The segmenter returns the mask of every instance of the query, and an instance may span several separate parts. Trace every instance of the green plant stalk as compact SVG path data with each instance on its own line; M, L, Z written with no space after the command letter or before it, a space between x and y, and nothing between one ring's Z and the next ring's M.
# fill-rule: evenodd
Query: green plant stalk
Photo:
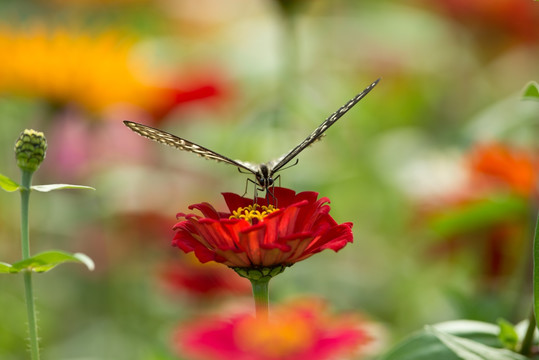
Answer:
M256 313L257 318L266 318L266 320L268 316L269 304L269 282L270 278L263 278L259 280L250 279L252 287Z
M40 357L39 352L38 333L34 298L32 280L32 271L26 271L23 275L24 281L26 304L29 330L29 334L31 357L32 360L39 360ZM22 170L21 203L21 236L22 256L24 260L30 257L29 228L29 224L28 220L29 216L29 202L31 183L33 173L26 170Z
M533 309L530 313L528 327L521 346L520 353L523 355L527 356L531 354L531 349L533 345L533 342L534 334L536 326L536 322L535 315Z

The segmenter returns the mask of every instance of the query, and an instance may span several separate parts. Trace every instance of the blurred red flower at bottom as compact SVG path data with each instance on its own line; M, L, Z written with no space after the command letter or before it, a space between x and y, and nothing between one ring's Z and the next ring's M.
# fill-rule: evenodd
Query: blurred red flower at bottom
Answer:
M228 318L217 317L204 319L192 324L181 326L174 335L174 345L179 355L198 360L288 360L297 359L320 360L342 358L347 354L352 355L358 348L371 340L362 326L362 323L349 317L330 318L325 312L320 302L311 302L273 309L268 320L263 317L255 317L250 313L244 313Z

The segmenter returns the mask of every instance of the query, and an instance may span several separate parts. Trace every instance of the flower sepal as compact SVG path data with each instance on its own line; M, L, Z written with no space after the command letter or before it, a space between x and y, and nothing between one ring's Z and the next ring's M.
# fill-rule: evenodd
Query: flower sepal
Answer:
M292 265L276 265L278 266L264 267L231 267L237 274L252 281L268 281L275 276L283 272L286 268Z

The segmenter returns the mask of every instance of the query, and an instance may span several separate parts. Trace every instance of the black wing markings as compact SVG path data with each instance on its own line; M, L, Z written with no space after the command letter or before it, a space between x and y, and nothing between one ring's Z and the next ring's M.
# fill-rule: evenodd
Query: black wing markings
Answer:
M332 114L325 120L303 141L287 153L276 160L261 164L255 164L248 162L237 160L233 160L227 157L202 146L164 131L145 125L129 121L124 121L125 125L138 134L151 140L182 150L191 152L208 159L210 159L230 164L248 171L255 175L258 185L266 189L273 185L273 175L281 169L303 151L307 147L322 137L325 131L354 106L374 88L380 80L380 77L361 92Z

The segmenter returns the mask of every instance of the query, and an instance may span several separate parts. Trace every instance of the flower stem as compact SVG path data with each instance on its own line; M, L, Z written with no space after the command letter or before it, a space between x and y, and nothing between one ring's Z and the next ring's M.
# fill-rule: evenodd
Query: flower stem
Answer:
M32 281L32 274L30 270L23 273L26 302L29 331L31 358L33 360L39 360L40 357L39 352L38 335L36 315ZM28 218L29 216L29 202L31 182L33 173L32 171L22 170L21 203L21 236L22 258L26 259L30 257L29 228Z
M269 282L270 278L264 278L257 280L250 279L253 291L253 295L255 303L256 316L259 318L263 317L267 319L269 307Z
M536 320L535 315L533 309L530 313L528 326L524 339L523 339L520 351L521 354L526 356L530 355L532 346L533 344L534 333L536 328Z
M31 182L32 177L33 173L23 169L22 174L21 199L21 235L22 257L24 260L30 257L29 230L28 220L29 208L29 202Z

